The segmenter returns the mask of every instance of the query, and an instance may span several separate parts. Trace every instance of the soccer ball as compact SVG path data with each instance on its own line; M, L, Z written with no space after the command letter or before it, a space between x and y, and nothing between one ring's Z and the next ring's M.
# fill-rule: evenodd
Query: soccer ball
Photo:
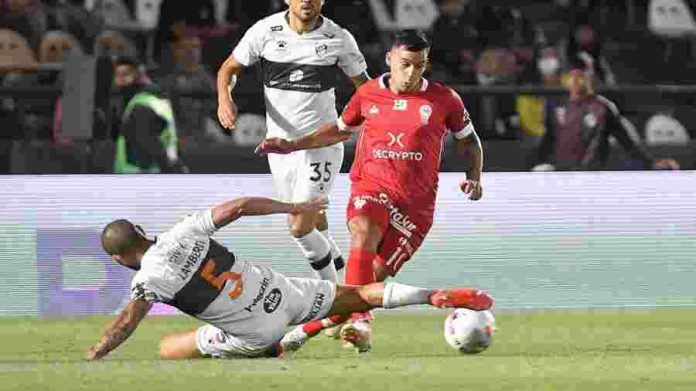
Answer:
M444 336L448 345L462 353L471 354L477 354L487 349L492 342L492 337L495 330L495 319L492 313L488 310L482 311L474 311L469 309L459 308L449 314L444 323Z

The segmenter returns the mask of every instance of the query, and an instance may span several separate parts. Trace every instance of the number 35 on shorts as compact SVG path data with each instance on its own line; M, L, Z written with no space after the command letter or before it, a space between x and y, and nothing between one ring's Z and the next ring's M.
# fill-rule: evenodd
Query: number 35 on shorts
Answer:
M309 163L312 169L312 173L309 179L314 182L318 182L322 181L326 183L330 182L332 174L331 169L332 163L328 161L324 162Z

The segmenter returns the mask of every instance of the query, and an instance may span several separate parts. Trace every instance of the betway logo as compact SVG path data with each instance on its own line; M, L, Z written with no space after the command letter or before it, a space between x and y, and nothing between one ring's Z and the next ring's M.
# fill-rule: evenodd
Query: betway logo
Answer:
M372 152L373 157L376 159L399 160L408 161L419 161L423 160L423 153L419 152L409 151L397 151L385 149L374 149Z

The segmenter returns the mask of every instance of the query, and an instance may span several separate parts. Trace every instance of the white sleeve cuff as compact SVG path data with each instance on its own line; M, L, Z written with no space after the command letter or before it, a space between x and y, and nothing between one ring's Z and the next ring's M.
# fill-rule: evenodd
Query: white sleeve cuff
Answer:
M209 235L213 234L218 230L214 223L212 209L209 209L201 212L201 222L205 233Z
M339 131L344 132L353 133L359 131L361 127L359 126L349 126L343 121L341 117L339 117L336 122L338 127Z
M462 139L468 136L474 132L475 130L473 123L470 122L469 124L462 129L457 132L452 133L456 139Z

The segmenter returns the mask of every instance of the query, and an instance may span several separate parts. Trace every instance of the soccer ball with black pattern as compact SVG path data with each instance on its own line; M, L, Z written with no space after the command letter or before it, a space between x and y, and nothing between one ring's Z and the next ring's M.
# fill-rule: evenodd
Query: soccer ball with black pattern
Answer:
M475 311L462 308L458 308L451 312L446 319L444 323L444 337L448 345L462 353L467 354L477 354L483 352L491 345L493 334L495 330L495 319L492 313L488 310L482 311Z

